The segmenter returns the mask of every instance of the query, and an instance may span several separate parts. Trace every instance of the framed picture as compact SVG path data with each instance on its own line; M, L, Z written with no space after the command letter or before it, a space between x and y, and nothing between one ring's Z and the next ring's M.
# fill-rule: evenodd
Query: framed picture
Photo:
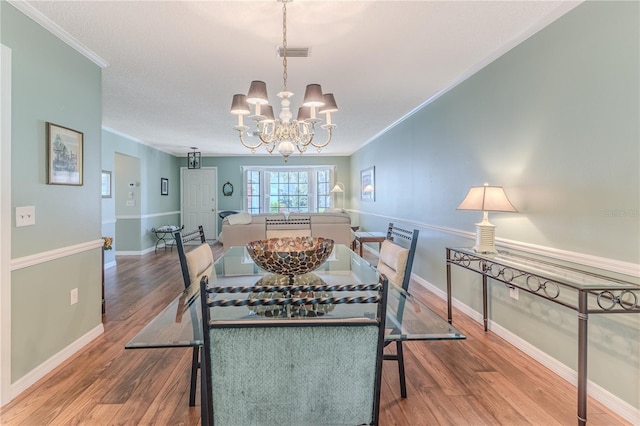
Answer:
M112 176L112 172L103 170L101 174L101 192L102 198L112 198L112 185L111 180Z
M83 133L61 126L47 122L46 127L47 149L47 184L70 185L83 185Z
M166 178L161 178L161 195L165 196L168 195L169 191L168 187L169 183L169 180Z
M375 166L370 167L361 171L361 199L365 201L375 201Z

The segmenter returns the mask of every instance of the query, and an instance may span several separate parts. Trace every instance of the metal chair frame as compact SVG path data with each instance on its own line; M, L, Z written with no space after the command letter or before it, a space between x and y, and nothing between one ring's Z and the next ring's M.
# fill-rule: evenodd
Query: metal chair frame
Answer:
M409 249L409 253L402 284L402 288L408 292L408 288L410 283L412 267L418 240L419 230L415 229L412 231L397 227L393 223L389 223L387 234L387 239L401 246ZM403 348L401 340L396 340L396 354L386 354L382 356L384 360L398 361L398 366L401 395L402 399L407 397ZM401 317L404 309L403 302L400 304L397 315ZM391 343L386 341L385 347Z

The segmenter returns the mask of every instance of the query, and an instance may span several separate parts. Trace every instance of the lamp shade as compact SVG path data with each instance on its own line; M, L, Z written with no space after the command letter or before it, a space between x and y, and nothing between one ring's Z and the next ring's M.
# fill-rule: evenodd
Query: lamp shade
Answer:
M235 94L233 97L232 104L230 112L235 115L249 115L250 111L247 101L246 96L242 94Z
M503 187L499 186L489 186L486 182L484 186L471 187L467 195L457 208L457 210L491 211L498 212L517 212L517 209L511 204L504 191Z
M250 87L249 91L247 95L247 102L251 104L259 104L263 105L268 104L268 97L267 92L266 83L262 81L252 81Z
M320 107L324 106L324 100L320 84L310 84L306 86L305 94L303 100L303 105L309 107Z
M296 121L301 122L310 118L310 108L308 107L303 107L305 106L298 108L298 113Z
M337 182L334 186L330 191L332 193L344 193L344 186L341 182Z
M336 112L339 110L338 109L333 93L323 94L324 106L319 109L319 112L322 113L332 112Z
M264 105L261 110L261 112L264 117L265 118L260 121L263 123L270 122L274 122L275 120L274 112L273 111L273 107L270 105Z

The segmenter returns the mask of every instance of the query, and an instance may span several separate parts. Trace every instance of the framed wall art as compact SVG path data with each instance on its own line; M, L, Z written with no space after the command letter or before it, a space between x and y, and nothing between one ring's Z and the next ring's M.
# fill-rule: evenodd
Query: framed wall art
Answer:
M361 171L361 199L365 201L375 201L375 166L370 167Z
M112 172L103 170L101 174L101 192L102 198L112 198Z
M68 185L83 185L83 133L75 130L47 122L46 127L47 149L47 184Z
M169 183L169 180L166 178L161 178L161 195L166 196L168 195L169 191L168 187Z

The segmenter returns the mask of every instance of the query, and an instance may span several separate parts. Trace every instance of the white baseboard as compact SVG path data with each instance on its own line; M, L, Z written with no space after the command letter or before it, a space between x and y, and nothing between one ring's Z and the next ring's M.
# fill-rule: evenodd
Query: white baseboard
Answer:
M96 338L105 332L102 322L100 324L59 352L51 357L19 380L11 384L10 395L8 402L17 396L38 381Z
M498 324L489 319L488 328L494 333L562 378L577 387L577 372ZM627 403L602 387L589 380L587 384L587 394L601 403L631 423L640 425L640 410ZM482 313L476 311L454 298L451 305L478 323L483 324ZM412 279L443 300L447 299L446 292L412 273Z

